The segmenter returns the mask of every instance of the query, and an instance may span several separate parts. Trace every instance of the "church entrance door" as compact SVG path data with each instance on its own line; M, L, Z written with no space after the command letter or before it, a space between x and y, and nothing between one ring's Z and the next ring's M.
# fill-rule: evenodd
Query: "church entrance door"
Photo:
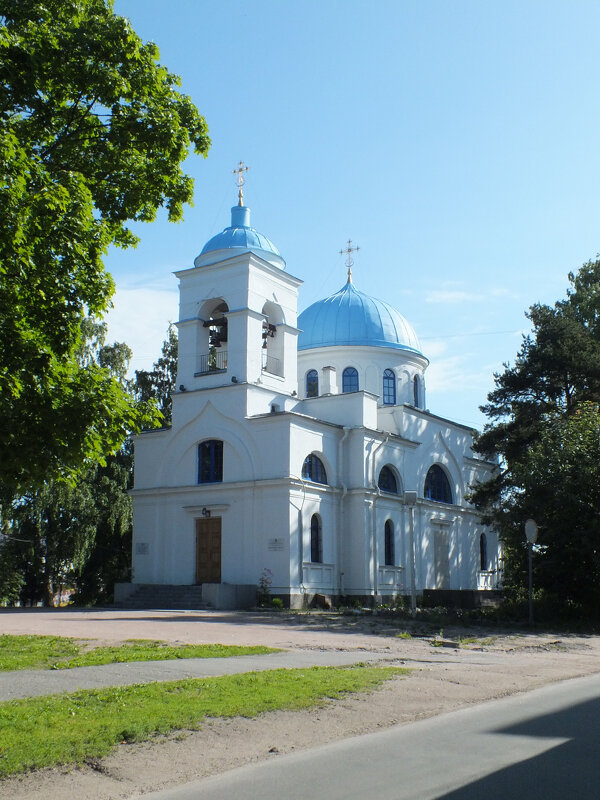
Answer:
M196 583L221 583L221 518L196 519Z

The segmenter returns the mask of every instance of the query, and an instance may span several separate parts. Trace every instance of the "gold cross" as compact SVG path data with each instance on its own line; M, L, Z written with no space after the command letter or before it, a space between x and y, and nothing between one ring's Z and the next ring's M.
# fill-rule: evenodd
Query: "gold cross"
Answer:
M342 255L347 254L346 264L348 269L348 282L352 284L352 267L354 263L352 258L351 253L359 250L360 248L358 246L352 247L352 242L349 238L346 248L340 250L339 253Z
M244 165L242 161L240 161L238 167L233 170L233 175L237 174L238 196L238 205L243 207L243 192L244 178L243 173L248 171L249 167Z

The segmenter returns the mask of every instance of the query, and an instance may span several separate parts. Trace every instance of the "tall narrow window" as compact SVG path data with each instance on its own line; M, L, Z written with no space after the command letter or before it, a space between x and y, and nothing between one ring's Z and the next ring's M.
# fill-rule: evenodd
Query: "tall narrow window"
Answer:
M439 465L435 464L428 471L426 479L424 496L428 499L438 502L449 503L453 503L451 487L445 472Z
M413 394L414 406L418 408L419 407L419 376L415 375L413 379Z
M314 454L310 454L304 461L302 472L302 478L316 483L327 484L327 477L325 468L321 460Z
M386 405L395 405L396 401L396 386L395 373L390 369L386 369L383 374L383 403Z
M321 520L318 514L314 514L311 518L311 562L316 563L322 563L323 559L322 544L322 531Z
M395 562L394 526L392 521L388 519L385 524L384 533L385 566L393 566Z
M485 533L480 534L480 571L487 571L489 567L488 557L487 552L487 538Z
M342 376L342 389L343 393L346 393L358 391L359 387L358 374L357 370L353 367L348 367L344 369Z
M198 483L211 483L222 482L223 478L223 442L219 440L207 440L199 444L198 449Z
M388 466L384 466L381 470L379 475L378 484L379 489L384 492L396 494L398 493L397 480L392 470Z
M319 392L318 385L318 372L314 369L310 369L306 374L306 397L309 398L313 397L317 397Z

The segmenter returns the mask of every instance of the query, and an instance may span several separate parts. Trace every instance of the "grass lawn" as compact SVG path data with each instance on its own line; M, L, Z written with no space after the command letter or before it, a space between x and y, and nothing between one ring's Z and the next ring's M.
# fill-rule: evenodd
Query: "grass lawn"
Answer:
M82 762L104 756L117 744L143 740L173 731L198 729L206 717L253 717L264 712L280 709L297 710L322 705L344 693L373 690L389 679L408 674L409 670L393 667L375 667L359 665L349 668L322 667L249 673L205 679L195 679L77 692L72 694L31 698L0 703L0 777L52 765Z
M0 635L0 671L7 671L25 669L60 669L123 662L163 660L186 658L210 658L273 653L278 650L260 646L252 647L230 646L217 644L209 645L171 645L165 642L149 640L131 640L119 645L94 647L88 649L90 642L86 642L87 648L73 639L60 637L31 635L32 636Z

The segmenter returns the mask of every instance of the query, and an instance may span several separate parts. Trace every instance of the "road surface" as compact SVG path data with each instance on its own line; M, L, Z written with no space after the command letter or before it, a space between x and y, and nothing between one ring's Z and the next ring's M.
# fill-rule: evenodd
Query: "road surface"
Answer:
M370 797L374 800L510 800L517 798L527 800L598 800L600 796L600 674L547 686L527 693L485 703L404 726L397 726L378 733L337 742L323 747L236 769L224 774L166 791L142 795L145 800L220 800L237 797L247 800L363 800Z

